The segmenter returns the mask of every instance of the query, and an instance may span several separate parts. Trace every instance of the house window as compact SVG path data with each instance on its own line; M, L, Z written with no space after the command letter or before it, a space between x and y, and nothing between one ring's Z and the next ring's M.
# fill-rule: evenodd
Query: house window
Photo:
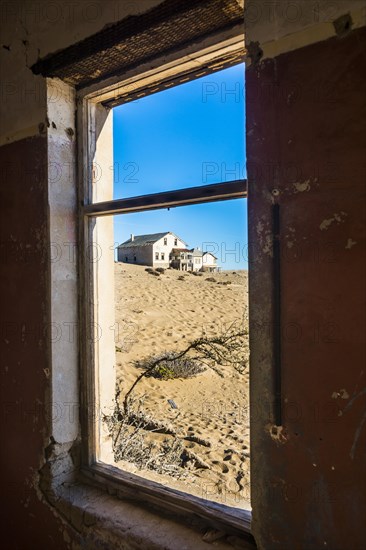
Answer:
M89 250L94 243L95 254L102 251L95 261L86 262L85 289L92 288L87 307L89 317L85 329L87 335L84 359L89 394L100 406L98 422L85 416L83 437L87 447L86 467L107 480L118 479L122 486L135 486L138 493L148 500L154 501L158 498L169 509L169 504L191 510L194 502L198 514L210 516L217 514L224 523L238 526L236 507L243 511L243 506L235 503L235 490L231 488L230 506L222 500L222 473L231 472L245 462L244 440L231 456L226 449L238 445L239 436L223 447L217 473L215 469L217 459L210 455L216 446L190 430L181 438L181 427L171 436L168 420L173 424L179 413L185 418L183 407L176 396L145 404L149 397L149 390L145 399L134 390L141 387L139 375L150 370L150 362L163 353L159 345L172 346L172 352L184 350L185 339L175 336L173 317L181 317L183 336L185 323L189 326L197 311L205 317L201 294L190 293L190 289L202 285L202 291L213 292L214 286L203 277L178 276L178 272L147 268L142 265L125 266L123 273L114 266L113 247L117 232L123 230L123 220L144 213L149 213L149 219L134 236L134 247L140 247L139 264L151 257L154 235L161 239L161 226L146 231L150 217L166 224L165 214L179 207L190 209L190 215L194 220L193 210L206 204L213 209L222 204L222 211L233 203L246 198L246 181L239 176L229 181L224 173L219 174L216 182L198 180L202 173L202 162L197 167L197 185L183 188L177 181L172 189L156 189L156 193L137 193L126 198L126 187L117 188L107 169L99 182L94 182L89 172L84 177L88 198L82 212L85 223L84 250ZM108 91L101 93L99 104L94 91L91 99L84 98L89 126L87 136L98 136L97 141L90 144L90 152L96 155L85 163L91 171L91 160L97 162L109 154L110 148L104 146L113 135L112 111L106 110ZM178 299L167 317L172 326L167 326L159 341L159 323L150 321L155 319L160 321L163 317L149 312L153 306L150 295L140 302L138 284L155 286L162 284L169 289L169 279L177 281L176 293L179 298L184 289L192 303L190 312L180 316L177 310ZM176 365L183 370L176 373L168 362L151 371L153 380L147 376L143 382L153 386L165 380L184 379L192 365L188 359ZM234 418L238 411L221 411L214 409L220 397L215 394L203 404L198 416L209 423L214 416L216 424ZM116 308L114 302L116 289L122 293L127 284L136 284L129 294L122 295ZM191 493L189 478L206 472ZM233 289L218 285L214 288L219 301L225 288L229 297ZM206 469L215 471L219 486L212 487ZM196 362L197 372L190 372L187 377L202 374L204 367ZM165 260L165 253L154 252L155 260ZM143 338L139 332L144 322L149 320ZM132 355L139 346L146 346L139 356ZM219 371L224 378L226 369L231 369L223 363ZM202 326L209 341L211 326ZM197 229L203 225L199 214L195 221ZM216 166L206 166L207 178ZM139 190L148 188L147 184L139 182ZM122 282L114 283L120 275L126 278ZM158 422L153 415L158 413L163 415ZM180 258L193 257L182 251ZM199 240L186 245L193 247L199 244ZM114 165L113 159L108 159L108 167ZM219 217L217 212L211 216L214 221ZM198 104L202 105L202 87ZM187 230L193 222L181 226ZM213 365L211 375L218 376ZM128 376L124 377L126 367L130 369ZM212 386L216 392L219 379ZM163 242L166 247L169 240L165 236ZM187 236L177 232L181 240ZM138 169L143 173L142 166L137 162ZM205 460L211 460L208 469ZM213 361L212 354L206 361ZM167 437L160 437L165 430ZM240 464L234 459L240 456ZM143 105L144 97L138 103Z

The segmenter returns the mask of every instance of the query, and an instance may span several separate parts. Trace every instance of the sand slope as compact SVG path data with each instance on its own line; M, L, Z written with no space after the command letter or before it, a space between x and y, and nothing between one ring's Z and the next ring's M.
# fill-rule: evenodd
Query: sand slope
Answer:
M218 365L223 377L210 369L190 379L162 380L144 377L137 385L133 395L135 400L143 399L141 406L146 415L160 423L174 427L175 435L189 452L199 458L198 463L193 460L184 465L182 478L163 475L150 470L139 470L135 465L123 462L118 466L159 482L198 496L233 506L247 508L249 495L249 376L248 369L241 375L230 365ZM115 268L116 321L121 329L116 355L117 375L121 391L121 399L142 371L134 365L136 361L168 351L180 351L185 349L191 341L205 334L209 336L223 332L235 322L240 326L246 323L247 299L247 272L243 271L196 276L169 269L159 277L147 273L143 266L116 263ZM147 431L145 438L158 444L172 436ZM200 468L199 461L207 467ZM213 277L215 282L206 281Z

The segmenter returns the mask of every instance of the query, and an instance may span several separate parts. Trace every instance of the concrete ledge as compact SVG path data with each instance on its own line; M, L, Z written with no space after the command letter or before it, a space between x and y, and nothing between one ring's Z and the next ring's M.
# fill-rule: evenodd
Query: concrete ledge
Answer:
M249 549L255 548L247 539L228 535L211 542L203 541L203 535L208 535L206 527L202 527L198 518L196 524L185 524L170 517L164 516L137 504L120 499L101 490L83 483L65 483L57 489L57 498L53 499L55 511L60 512L64 519L76 529L83 549L118 549L135 550L139 549L158 550L206 550L211 547L218 550ZM213 539L220 534L211 529L209 534Z

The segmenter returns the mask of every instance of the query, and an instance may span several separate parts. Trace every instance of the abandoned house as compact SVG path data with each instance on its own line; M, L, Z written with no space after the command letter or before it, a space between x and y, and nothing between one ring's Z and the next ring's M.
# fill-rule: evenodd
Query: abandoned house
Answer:
M186 243L177 236L170 232L152 234L135 236L131 234L130 239L119 245L117 249L117 257L119 262L132 263L149 266L166 268L170 266L172 250L176 247L185 247Z
M199 248L189 249L186 248L187 244L175 234L171 232L159 233L135 236L132 233L129 239L117 247L117 257L119 262L130 263L141 265L166 268L171 267L175 269L186 271L203 271L214 272L218 270L217 261L217 257L210 252L202 252Z
M209 252L204 252L202 258L202 271L209 272L215 272L221 269L219 267L217 264L217 258L213 253Z
M210 252L204 252L197 248L190 249L184 248L173 248L170 257L171 259L170 266L176 269L186 271L201 272L199 271L216 272L221 268L217 265L217 257Z
M268 1L264 0L72 0L0 0L0 103L1 411L1 543L8 550L50 549L231 550L235 548L269 550L364 550L366 542L365 452L366 448L365 289L366 9L365 0ZM150 482L143 482L104 464L111 447L110 435L98 432L97 412L115 407L114 342L109 315L113 301L113 269L103 263L114 255L111 213L123 213L229 199L247 196L248 206L251 485L250 510L236 510ZM212 79L211 93L224 102L229 91L215 84L215 71L245 62L246 170L243 179L140 196L113 200L112 114L113 106L210 74ZM172 248L187 248L185 243L168 232L150 245L149 261L166 265L164 237ZM104 247L99 263L88 258L95 234ZM130 262L138 259L137 236L123 252ZM100 393L95 374L107 368L106 390ZM92 338L95 324L102 326L103 340ZM91 284L98 285L98 301L90 293ZM103 355L99 364L94 361L96 345Z
M192 250L185 248L173 248L170 255L170 265L172 268L184 271L193 271L194 269L193 254ZM201 262L202 265L202 259Z

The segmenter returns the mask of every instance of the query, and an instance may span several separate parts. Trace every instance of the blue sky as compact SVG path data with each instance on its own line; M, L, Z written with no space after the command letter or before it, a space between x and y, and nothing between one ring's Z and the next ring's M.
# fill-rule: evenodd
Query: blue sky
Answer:
M127 104L114 109L114 199L233 180L246 177L245 162L244 65L233 67ZM246 269L247 218L246 199L238 199L229 201L119 216L115 216L115 241L122 242L130 237L130 233L141 234L172 231L191 245L214 251L223 269Z

